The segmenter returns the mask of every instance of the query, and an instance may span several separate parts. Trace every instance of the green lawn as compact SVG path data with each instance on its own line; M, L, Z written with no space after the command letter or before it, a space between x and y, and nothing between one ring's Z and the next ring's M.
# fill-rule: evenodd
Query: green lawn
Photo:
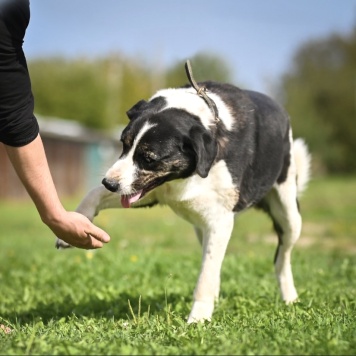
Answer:
M165 208L103 211L95 222L111 234L112 240L105 248L94 252L80 250L58 251L54 249L54 237L42 223L31 203L0 202L0 323L9 326L13 330L9 335L0 331L0 354L264 354L356 354L356 179L329 178L312 181L300 202L304 219L303 234L294 251L293 262L296 285L300 295L300 303L287 307L280 301L272 263L277 240L272 231L270 222L263 213L251 210L238 218L223 266L221 296L211 323L187 325L186 320L192 301L192 295L200 266L200 248L190 225ZM73 209L80 198L66 202L67 208Z

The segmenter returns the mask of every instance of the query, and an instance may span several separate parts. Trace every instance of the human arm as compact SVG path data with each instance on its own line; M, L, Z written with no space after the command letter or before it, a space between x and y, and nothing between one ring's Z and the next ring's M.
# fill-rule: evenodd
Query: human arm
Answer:
M37 138L27 145L20 147L14 147L5 145L8 156L18 175L36 206L42 220L53 232L57 236L69 244L76 247L86 249L93 249L102 247L104 243L109 242L110 238L108 234L90 222L88 218L76 212L69 212L65 210L59 199L48 165L42 141L39 134Z

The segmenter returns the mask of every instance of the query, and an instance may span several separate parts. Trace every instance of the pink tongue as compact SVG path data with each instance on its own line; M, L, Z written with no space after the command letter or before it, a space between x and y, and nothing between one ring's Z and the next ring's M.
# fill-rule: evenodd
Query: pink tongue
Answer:
M137 201L141 197L142 191L142 190L139 191L133 194L129 195L122 195L121 198L121 203L124 208L130 208L131 204Z

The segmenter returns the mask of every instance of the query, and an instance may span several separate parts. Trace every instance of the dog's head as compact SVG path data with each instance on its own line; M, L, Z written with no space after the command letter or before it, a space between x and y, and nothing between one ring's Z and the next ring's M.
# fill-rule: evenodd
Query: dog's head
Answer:
M111 191L119 193L122 197L122 206L127 207L157 187L168 181L184 178L197 174L203 178L207 177L217 152L216 143L211 133L202 124L199 118L185 110L176 108L165 108L166 102L165 97L157 97L148 102L141 100L127 112L130 121L128 125L123 131L121 138L123 149L120 158L108 171L103 181L104 186Z

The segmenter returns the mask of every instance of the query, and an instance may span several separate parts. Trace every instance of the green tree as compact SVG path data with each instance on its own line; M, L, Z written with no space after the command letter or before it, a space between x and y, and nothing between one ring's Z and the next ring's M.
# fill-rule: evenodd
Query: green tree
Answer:
M141 98L149 96L150 80L147 70L134 61L118 55L114 55L107 58L92 60L79 59L69 60L61 58L51 58L34 60L29 63L32 85L35 98L35 112L45 116L53 116L67 119L76 120L89 127L100 129L109 129L118 125L126 123L126 111Z
M294 59L293 68L290 73L286 74L282 80L282 87L285 105L291 116L295 136L301 136L305 137L316 162L328 172L337 173L351 173L356 171L356 161L354 155L356 149L356 27L350 34L346 35L333 34L324 39L310 41L302 46L297 52Z
M221 58L215 54L202 52L197 54L189 59L191 63L195 80L200 81L212 80L222 82L227 82L231 81L232 73L231 69L225 61ZM184 68L185 61L179 61L167 70L166 79L166 86L171 87L176 87L184 85L189 83L185 71L185 66Z
M102 115L106 97L104 83L93 69L94 66L92 62L84 60L67 60L60 58L54 58L50 59L42 59L30 62L30 71L35 101L35 108L36 112L43 115L54 116L66 119L78 119L84 124L91 127L105 127L108 123L103 121L106 117Z
M121 54L115 54L110 56L93 60L81 59L68 60L61 58L51 58L32 60L29 64L33 90L35 98L35 112L44 116L53 116L67 119L76 120L89 127L100 129L110 129L119 125L125 125L127 121L126 111L139 100L149 98L159 89L169 86L181 86L188 83L184 68L184 62L177 63L168 69L153 67L148 68L143 62L128 58ZM194 73L197 80L215 80L226 81L230 76L230 71L225 62L216 56L204 54L198 54L191 59L194 69Z

